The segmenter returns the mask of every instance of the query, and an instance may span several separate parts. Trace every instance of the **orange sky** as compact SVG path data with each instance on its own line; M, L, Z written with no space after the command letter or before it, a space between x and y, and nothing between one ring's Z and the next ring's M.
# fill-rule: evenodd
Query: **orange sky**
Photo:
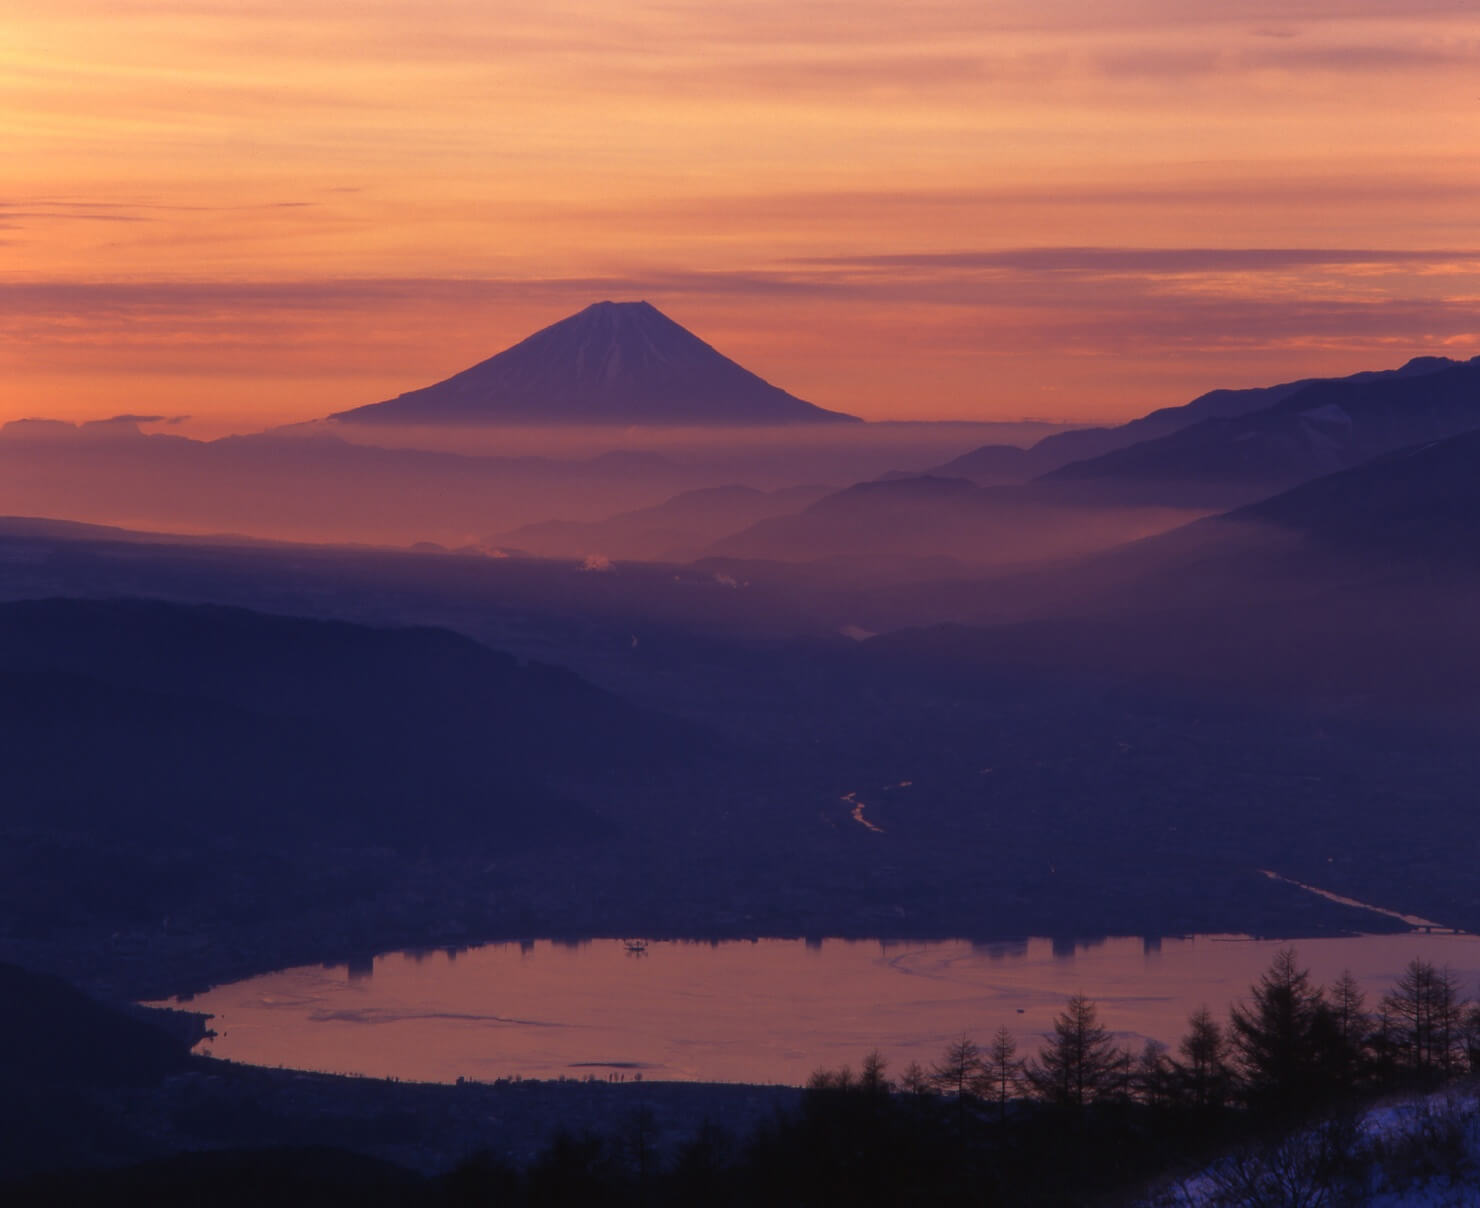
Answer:
M1394 364L1417 352L1480 353L1480 12L1465 2L1148 0L469 0L0 0L0 416L185 413L241 428L327 413L440 379L595 299L645 297L755 371L815 403L871 417L1114 418L1181 401L1206 388Z

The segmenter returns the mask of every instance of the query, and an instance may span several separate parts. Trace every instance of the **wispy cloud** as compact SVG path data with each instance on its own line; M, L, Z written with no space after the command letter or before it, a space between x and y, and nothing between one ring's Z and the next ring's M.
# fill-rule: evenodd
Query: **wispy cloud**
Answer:
M961 327L943 312L990 317L990 330L974 330L968 341L984 357L1022 344L1080 350L1224 348L1306 340L1447 339L1474 328L1473 296L1480 291L1480 249L1030 247L809 258L745 272L655 271L630 275L538 278L382 278L252 282L0 282L0 340L38 357L51 347L71 357L141 358L198 372L204 363L243 374L354 373L400 363L461 368L427 353L425 333L440 326L476 332L487 316L496 316L508 341L594 300L641 298L702 313L757 304L828 303L838 323L857 313L899 314L903 308L924 308L944 330ZM368 324L387 333L374 349L359 348L356 333Z
M1044 247L811 258L803 262L821 266L881 269L914 268L956 269L999 268L1026 272L1172 274L1208 272L1256 272L1320 266L1470 264L1480 268L1480 249L1199 248Z
M1464 339L1474 282L1475 80L1480 48L1472 0L1137 0L1091 5L1073 0L653 0L53 0L9 13L0 58L0 127L9 169L1 202L0 363L19 408L114 377L131 410L211 410L218 398L271 378L308 414L327 392L404 388L458 367L597 297L647 297L693 316L698 327L825 404L866 411L843 392L866 391L876 406L993 407L981 383L1011 394L1055 388L1097 415L1124 395L1111 377L1222 371L1221 350ZM1069 357L1109 357L1099 374L1073 377Z

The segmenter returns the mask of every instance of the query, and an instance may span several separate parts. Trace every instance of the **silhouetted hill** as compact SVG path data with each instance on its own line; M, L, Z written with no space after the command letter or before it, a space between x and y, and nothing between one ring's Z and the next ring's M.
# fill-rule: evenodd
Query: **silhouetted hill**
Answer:
M855 417L820 409L762 380L723 355L646 302L601 302L542 330L501 353L442 382L386 401L334 414L329 418L344 422L422 425L603 423L685 425L753 425L855 421Z
M1304 484L1249 506L1110 551L996 581L981 595L980 624L921 627L877 638L869 644L879 655L951 668L1015 665L1067 669L1288 699L1314 698L1381 712L1460 716L1455 710L1480 706L1480 644L1472 620L1480 604L1480 430L1404 449Z
M1338 379L1303 379L1266 387L1212 390L1181 406L1158 409L1122 425L1076 429L1047 436L1026 450L1004 445L985 445L928 472L947 476L957 475L985 482L1020 481L1048 473L1075 462L1098 458L1145 441L1160 439L1206 420L1234 418L1269 408L1309 386L1324 381L1353 383L1420 377L1462 364L1445 357L1416 357L1395 370L1363 371Z
M1397 370L1361 373L1342 379L1303 381L1254 390L1212 392L1183 407L1157 412L1119 428L1075 430L1046 438L1027 451L1008 446L982 446L941 467L952 475L890 476L828 496L797 515L765 520L710 547L714 556L802 561L830 557L947 555L974 565L999 565L1080 555L1169 529L1198 511L1223 510L1412 443L1439 438L1480 425L1480 359L1462 364L1442 358L1417 358ZM1062 457L1102 447L1115 450L1054 469L1031 482L1020 481Z
M100 1003L61 979L29 971L12 964L0 963L0 1096L12 1093L18 1084L45 1084L50 1086L151 1084L186 1067L191 1042L153 1023Z
M1447 437L1480 426L1480 363L1480 359L1421 372L1310 382L1263 410L1231 418L1209 419L1173 433L1088 460L1075 462L1044 476L1041 482L1059 487L1090 489L1099 497L1197 505L1242 503L1327 473L1345 469L1404 446Z
M110 1105L148 1092L191 1066L189 1050L197 1035L193 1026L172 1026L152 1012L128 1013L95 1000L64 981L10 964L0 964L0 1202L66 1204L77 1202L58 1187L52 1194L31 1196L9 1181L39 1171L72 1169L135 1159L153 1151L138 1122Z
M1348 470L1324 476L1221 518L1222 522L1267 524L1302 534L1311 542L1335 551L1392 558L1401 563L1423 562L1435 568L1459 564L1480 567L1480 430L1402 449Z
M323 837L338 831L400 844L463 841L494 844L590 837L608 828L557 786L671 758L691 736L688 729L638 711L559 668L523 663L449 632L431 629L381 630L343 623L268 616L235 609L129 601L42 600L0 605L0 713L6 757L0 768L7 824L70 824L138 834L153 828L260 840L275 834Z

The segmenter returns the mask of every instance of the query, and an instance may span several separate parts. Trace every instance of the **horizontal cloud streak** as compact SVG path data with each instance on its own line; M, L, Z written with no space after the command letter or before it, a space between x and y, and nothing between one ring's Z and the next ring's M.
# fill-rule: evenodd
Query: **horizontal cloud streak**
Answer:
M701 311L811 301L837 307L836 322L863 309L896 315L905 307L927 307L943 329L961 324L943 313L977 314L983 330L971 338L979 355L1010 349L1025 338L1048 351L1058 342L1110 355L1118 348L1220 348L1311 340L1447 339L1476 329L1473 297L1480 293L1480 252L1473 249L1125 248L1080 247L818 258L767 270L740 272L654 271L639 275L528 279L385 278L263 282L0 282L0 342L38 357L50 346L79 357L86 349L127 362L140 356L160 370L174 362L194 373L218 359L221 369L256 375L363 372L368 358L378 372L409 355L412 366L436 363L423 344L426 331L459 323L474 332L486 323L513 338L596 299L648 298L664 306L696 306ZM357 329L388 323L399 333L357 353ZM480 344L479 357L497 349Z
M1039 411L1041 394L1072 396L1065 413L1099 416L1126 406L1135 380L1181 391L1199 373L1224 374L1236 343L1253 373L1283 349L1464 340L1474 276L1476 30L1472 4L1390 0L1135 0L1094 6L1068 0L656 0L298 0L59 0L13 13L0 56L0 125L10 168L0 206L7 269L0 283L0 357L15 409L85 397L98 412L207 413L224 397L264 407L262 381L282 384L271 404L311 415L443 376L597 297L649 297L797 392L840 410Z
M17 317L52 313L99 314L111 312L358 309L421 303L580 303L601 298L629 298L648 294L723 297L856 297L883 292L888 298L977 303L989 301L1028 302L1020 288L1034 278L1050 278L1051 302L1069 308L1077 299L1062 292L1064 276L1079 277L1087 290L1096 279L1135 277L1151 283L1206 274L1285 275L1301 269L1323 270L1322 280L1341 279L1341 271L1383 266L1412 272L1444 270L1452 279L1480 278L1480 248L1218 248L1030 247L798 258L772 269L745 271L678 271L662 268L639 274L540 278L339 278L292 281L0 281L0 312ZM1011 281L1011 292L995 293L995 282ZM1361 271L1354 279L1370 283L1370 274ZM1102 298L1087 294L1084 300L1102 304Z
M1074 272L1175 273L1278 270L1303 267L1379 264L1406 265L1467 263L1480 265L1480 249L1448 250L1420 249L1046 247L816 258L805 263L837 267L874 268L928 268L947 269L1001 268L1033 272Z

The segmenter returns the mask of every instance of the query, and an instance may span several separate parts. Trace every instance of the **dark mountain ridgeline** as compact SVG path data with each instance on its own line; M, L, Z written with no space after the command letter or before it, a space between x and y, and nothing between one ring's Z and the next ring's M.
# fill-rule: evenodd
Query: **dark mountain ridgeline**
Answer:
M19 1086L30 1084L55 1086L148 1084L186 1068L193 1038L185 1039L149 1017L131 1015L97 1001L61 979L0 962L0 1095L8 1099Z
M749 372L645 302L607 302L597 303L538 332L497 355L435 385L402 394L395 399L337 413L329 417L342 423L421 425L538 424L761 425L856 421L855 417L815 407Z
M893 473L824 497L796 514L770 517L713 543L706 552L713 557L801 562L842 558L874 565L889 559L948 557L969 568L998 567L1079 556L1174 528L1202 512L1220 510L1406 445L1480 425L1480 362L1458 363L1442 358L1418 358L1397 370L1359 373L1343 379L1302 381L1258 390L1219 391L1113 430L1077 430L1048 437L1030 450L986 445L946 464L959 475ZM1117 445L1118 451L1067 465L1024 483L1038 456L1095 448L1097 442Z
M53 1170L84 1169L131 1161L155 1152L138 1121L115 1106L191 1068L190 1048L199 1035L199 1019L151 1011L124 1011L96 1000L61 979L0 962L0 1199L8 1204L73 1202L65 1191L30 1195L12 1182L23 1175Z
M1023 481L1044 475L1075 462L1095 459L1145 441L1159 439L1208 419L1235 418L1274 406L1302 389L1323 381L1358 382L1419 377L1461 364L1447 357L1421 356L1393 370L1363 371L1337 379L1308 378L1266 387L1212 390L1183 405L1159 409L1117 426L1080 428L1049 435L1027 448L1004 445L985 445L927 471L940 476L960 476L984 483Z
M993 598L975 624L906 631L879 638L869 645L946 665L1009 665L1085 669L1146 681L1178 682L1235 694L1340 701L1392 716L1454 716L1454 710L1480 707L1480 645L1471 620L1480 606L1480 432L1472 431L1390 453L1350 469L1316 478L1263 501L1107 552L994 582Z
M570 796L571 785L669 758L693 737L688 728L642 713L558 668L522 663L448 632L429 629L378 630L337 622L265 616L237 609L127 601L42 600L0 605L0 715L5 716L3 778L9 826L70 818L75 825L126 833L155 828L263 840L275 834L412 844L459 842L499 845L593 837L611 828Z
M1393 570L1420 565L1435 574L1447 568L1480 571L1480 431L1471 431L1429 443L1404 448L1350 469L1318 478L1276 496L1228 514L1222 522L1269 525L1300 534L1314 547L1366 557L1390 559Z
M1101 499L1224 507L1250 502L1312 478L1351 467L1408 445L1445 438L1480 426L1480 360L1425 371L1311 382L1264 409L1232 418L1210 418L1161 438L1144 441L1096 458L1075 462L1045 475L1040 483Z

